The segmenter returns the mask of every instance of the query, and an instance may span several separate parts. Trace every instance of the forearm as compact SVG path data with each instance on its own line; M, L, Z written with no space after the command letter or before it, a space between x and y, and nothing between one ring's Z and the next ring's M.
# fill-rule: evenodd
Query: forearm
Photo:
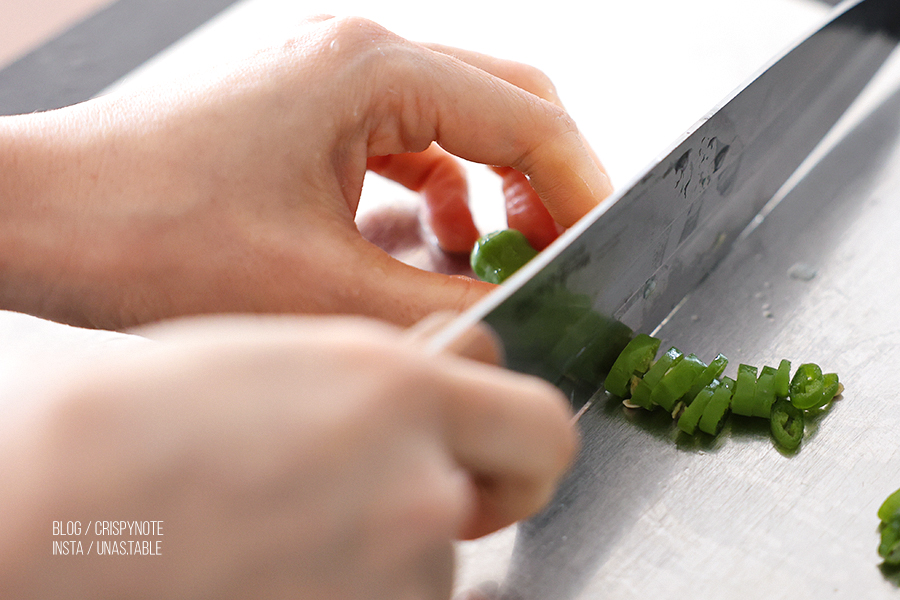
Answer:
M44 302L46 290L56 282L70 255L71 231L67 226L76 209L74 198L77 188L78 161L71 132L67 130L63 113L0 117L0 308L41 315L46 309Z

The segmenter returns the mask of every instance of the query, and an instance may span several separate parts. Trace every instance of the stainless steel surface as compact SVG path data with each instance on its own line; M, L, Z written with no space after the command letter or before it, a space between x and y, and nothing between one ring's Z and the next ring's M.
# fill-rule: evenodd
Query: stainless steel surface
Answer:
M645 302L636 313L625 301L616 309L634 328L654 329L665 345L673 344L709 360L720 351L733 359L727 373L733 375L739 361L763 366L787 357L796 364L810 359L841 375L846 387L842 398L810 422L800 451L785 455L773 446L764 421L733 418L719 437L686 438L665 414L627 410L601 392L594 396L579 419L584 444L579 459L551 506L533 520L486 539L460 546L460 588L493 581L495 597L507 599L684 598L893 598L900 594L900 573L879 566L876 507L900 484L900 400L896 385L900 329L900 246L900 61L896 53L817 155L735 240L731 248L704 279L677 283L687 295L666 300L678 306L672 313ZM716 240L721 227L715 219L700 218L694 232ZM632 228L633 224L617 222L628 212L608 210L601 218L611 230ZM702 251L681 254L687 261L706 260ZM637 259L626 270L648 271ZM641 291L644 281L635 276L631 287ZM757 209L773 195L755 198ZM680 227L673 227L671 237L680 238ZM716 188L716 173L707 188Z

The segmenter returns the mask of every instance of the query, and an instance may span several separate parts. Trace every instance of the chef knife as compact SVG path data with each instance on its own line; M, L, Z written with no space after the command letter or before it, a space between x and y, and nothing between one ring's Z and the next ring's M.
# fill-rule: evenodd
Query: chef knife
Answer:
M494 292L430 340L432 351L439 351L474 323L483 320L503 339L508 368L541 377L559 385L575 381L595 390L617 354L635 331L650 331L660 323L728 252L733 243L756 218L851 105L897 45L900 34L900 12L891 0L850 0L837 7L825 24L772 62L701 121L631 184L608 198Z

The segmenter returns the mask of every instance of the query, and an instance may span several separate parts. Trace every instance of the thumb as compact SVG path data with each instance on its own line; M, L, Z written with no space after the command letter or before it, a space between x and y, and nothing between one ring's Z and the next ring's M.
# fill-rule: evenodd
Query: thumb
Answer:
M409 326L438 311L462 312L496 288L497 286L464 276L440 274L422 270L399 261L366 240L359 238L357 251L361 260L356 261L359 270L353 277L362 293L363 309L365 313L403 326Z

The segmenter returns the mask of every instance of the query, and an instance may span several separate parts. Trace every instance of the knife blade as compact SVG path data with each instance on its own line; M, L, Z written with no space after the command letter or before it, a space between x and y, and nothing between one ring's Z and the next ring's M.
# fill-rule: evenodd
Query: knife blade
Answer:
M833 127L895 49L900 33L900 12L891 0L850 0L837 7L824 25L775 59L694 126L630 185L610 196L502 286L430 340L430 351L438 352L475 323L482 320L494 329L505 346L507 367L563 386L574 382L594 391L634 331L649 331L657 326L722 259L736 240Z

